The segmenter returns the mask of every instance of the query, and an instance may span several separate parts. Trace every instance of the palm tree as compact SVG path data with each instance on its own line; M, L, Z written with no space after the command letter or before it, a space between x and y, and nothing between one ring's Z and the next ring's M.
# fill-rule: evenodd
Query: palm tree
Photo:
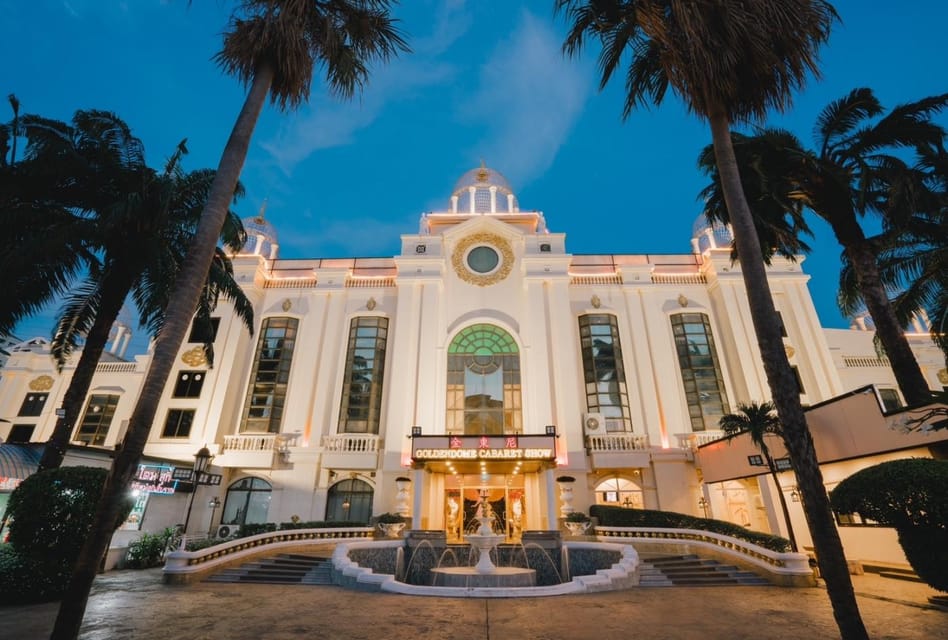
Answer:
M730 217L758 345L772 396L784 428L784 437L797 477L821 570L841 633L845 639L868 637L857 607L843 551L799 398L798 387L785 352L752 215L742 189L742 182L730 136L730 124L763 117L771 106L780 110L790 105L792 90L802 85L808 74L817 74L816 53L827 39L837 14L831 5L821 0L717 0L706 2L685 2L681 0L556 0L555 11L566 13L570 25L563 48L569 56L580 53L588 37L602 46L597 62L601 75L600 87L604 87L626 58L629 62L625 77L625 117L639 104L660 104L669 89L694 113L709 122L717 164Z
M107 549L111 524L121 506L120 498L131 479L144 447L159 401L179 349L196 310L218 238L248 150L253 131L267 97L281 109L295 108L308 98L314 67L324 67L329 91L347 99L367 82L371 62L385 61L408 48L389 13L392 0L242 0L224 35L224 48L215 58L226 72L236 74L250 89L224 150L194 238L171 295L173 302L170 306L122 446L107 478L92 528L78 560L54 626L52 638L69 639L77 637L88 596L99 562Z
M739 403L737 412L724 415L719 422L719 426L724 433L726 440L731 441L736 437L746 433L763 456L774 483L785 521L792 550L797 553L798 547L793 530L788 508L777 474L778 470L765 438L770 435L782 436L780 421L775 412L773 404L768 402L762 403L753 402L748 404Z
M15 283L13 304L25 302L7 309L13 321L41 301L28 293L39 291L49 299L71 290L59 315L51 350L60 371L84 335L84 346L63 401L64 415L59 417L39 464L41 470L60 466L112 326L130 293L140 313L140 323L155 335L160 332L169 292L181 263L214 175L209 169L185 173L180 164L186 149L182 141L160 174L146 166L143 146L121 119L108 112L78 111L70 124L25 115L23 129L27 140L26 160L16 165L17 191L4 189L3 207L18 239L17 250L0 255L0 270ZM252 306L233 277L229 259L221 253L216 258L206 280L199 316L209 316L220 294L232 301L237 313L252 331ZM247 239L238 217L231 211L221 239L234 251ZM50 270L37 271L32 261L34 255L67 275L63 279L49 278ZM81 279L75 271L80 266L85 271Z
M872 122L885 111L870 89L859 88L827 106L817 118L815 150L807 150L789 133L766 129L749 140L739 135L734 147L768 145L772 153L754 158L759 164L742 164L740 169L767 174L766 186L773 198L782 204L804 205L829 223L839 243L843 246L845 262L850 266L854 285L873 320L878 338L888 357L902 393L910 405L923 404L931 398L928 385L904 334L903 325L889 302L889 294L879 270L875 243L865 235L859 219L870 213L876 214L887 229L897 231L911 220L925 200L919 170L909 165L896 154L907 149L941 148L945 135L945 130L930 119L948 104L948 94L931 97L893 108L888 114ZM712 168L713 183L705 191L717 191L722 187ZM726 217L726 211L718 207L717 218Z

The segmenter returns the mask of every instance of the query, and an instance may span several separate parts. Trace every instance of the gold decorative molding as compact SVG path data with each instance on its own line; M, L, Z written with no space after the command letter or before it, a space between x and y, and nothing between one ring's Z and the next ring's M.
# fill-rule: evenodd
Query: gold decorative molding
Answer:
M948 385L948 368L943 368L937 372L937 377L941 384Z
M282 304L282 308L284 312L288 312L292 307L292 301L289 299L285 299L283 303Z
M367 302L366 304L366 308L371 311L375 309L377 305L377 303L374 297L370 297Z
M788 358L792 358L793 357L795 353L795 349L790 345L785 345L785 352Z
M483 287L492 285L505 279L510 273L513 267L514 255L509 243L502 236L492 233L483 232L470 235L462 239L455 248L452 257L452 265L459 278L468 283ZM469 251L473 248L482 245L488 246L498 251L500 255L500 262L497 268L489 273L481 274L473 272L465 263L465 259Z
M593 307L597 309L601 308L601 300L598 295L594 294L591 298L590 302Z
M689 302L688 298L683 294L679 294L678 298L677 299L678 304L683 308L688 306Z
M48 375L41 375L30 381L28 385L29 389L33 391L48 391L53 387L54 379Z
M184 363L190 366L202 366L207 364L207 361L203 346L198 345L182 354L181 359Z

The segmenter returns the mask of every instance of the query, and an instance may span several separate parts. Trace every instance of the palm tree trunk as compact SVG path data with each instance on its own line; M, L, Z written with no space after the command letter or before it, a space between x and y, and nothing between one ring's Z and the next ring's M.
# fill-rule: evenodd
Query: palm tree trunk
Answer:
M716 161L740 259L740 264L758 344L774 404L781 420L783 437L795 472L807 521L836 621L844 640L868 640L868 635L860 615L841 542L835 525L814 447L799 398L799 391L783 346L778 320L764 266L760 246L749 207L743 192L737 163L730 135L730 120L723 111L709 117Z
M857 221L846 218L842 220L829 220L836 236L850 260L856 280L866 306L900 389L907 403L912 407L931 403L931 392L902 328L896 317L879 273L877 257Z
M765 446L761 451L765 457L770 473L776 488L778 498L782 511L787 530L788 537L791 545L792 552L798 552L799 548L794 533L788 507L778 476L778 471L774 460L768 449Z
M58 418L52 434L46 444L38 467L38 471L60 467L62 463L73 429L76 425L97 368L99 361L107 343L111 328L120 312L131 286L131 271L119 268L111 271L104 281L98 307L93 324L86 337L79 360L63 399L62 407L64 415Z
M100 562L105 553L121 507L122 496L132 478L148 437L158 405L193 316L217 246L217 242L243 166L255 126L264 105L273 77L272 67L264 64L257 69L247 97L227 142L196 233L166 310L165 322L155 345L153 357L123 442L107 477L97 508L93 525L78 558L73 575L64 595L50 640L74 640L78 636L90 589Z

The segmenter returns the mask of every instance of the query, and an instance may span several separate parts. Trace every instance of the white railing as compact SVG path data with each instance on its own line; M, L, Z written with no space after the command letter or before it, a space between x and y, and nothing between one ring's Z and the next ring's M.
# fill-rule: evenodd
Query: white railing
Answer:
M366 435L342 434L338 435L323 436L322 441L322 446L325 452L357 453L373 453L379 451L380 441L379 435Z
M264 288L295 289L297 288L302 289L314 288L317 284L317 278L290 278L286 279L269 279L265 281Z
M884 367L889 367L890 365L888 358L852 356L843 356L844 365L848 368Z
M723 431L706 431L683 434L676 434L679 448L694 450L703 445L723 438L725 435Z
M282 451L291 446L295 446L298 438L300 434L246 434L244 435L229 435L224 437L223 451Z
M126 363L101 363L96 366L96 373L125 373L134 372L136 367L136 363L132 362Z
M386 276L384 277L348 277L345 284L346 288L383 288L396 286L396 278L392 276Z
M621 285L623 282L621 274L615 273L614 274L596 275L570 275L570 285L609 285L614 284Z
M649 449L649 441L647 435L640 435L629 433L613 433L615 434L597 435L588 435L588 446L591 452L606 452L637 451Z
M706 284L707 280L705 274L701 273L691 274L673 274L651 273L651 281L656 284L675 284L679 285L696 284Z

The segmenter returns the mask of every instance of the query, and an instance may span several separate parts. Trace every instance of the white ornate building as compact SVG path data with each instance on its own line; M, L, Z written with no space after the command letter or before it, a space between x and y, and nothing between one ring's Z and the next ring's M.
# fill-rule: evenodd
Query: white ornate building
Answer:
M412 516L414 528L443 529L457 537L484 491L514 539L521 530L555 528L561 515L599 503L708 514L764 530L782 530L770 492L752 471L720 491L703 484L694 448L716 437L718 419L741 403L770 397L752 328L739 264L731 264L728 231L697 224L689 251L678 255L569 254L565 234L549 231L542 212L522 209L503 176L482 166L461 176L445 210L422 215L419 233L402 235L400 255L373 259L279 259L277 230L260 217L245 221L251 240L233 260L236 276L254 305L257 326L253 337L222 304L214 340L216 363L209 369L197 335L181 348L179 365L167 387L146 450L149 464L190 467L196 451L206 444L214 455L211 471L222 475L221 485L200 487L190 521L192 530L213 530L219 525L292 519L366 521L374 514L394 510ZM892 373L875 352L868 331L826 330L819 324L801 263L775 258L767 273L785 329L784 345L799 379L803 403L812 406L871 383L889 409L901 402ZM41 442L48 438L72 369L57 374L42 341L13 349L0 384L0 436L8 441ZM88 450L110 451L121 439L148 362L148 355L101 363L73 441ZM146 510L144 489L171 486L144 473L139 514L150 531L183 520L188 496L153 493ZM945 362L923 334L910 336L931 387L938 386Z

